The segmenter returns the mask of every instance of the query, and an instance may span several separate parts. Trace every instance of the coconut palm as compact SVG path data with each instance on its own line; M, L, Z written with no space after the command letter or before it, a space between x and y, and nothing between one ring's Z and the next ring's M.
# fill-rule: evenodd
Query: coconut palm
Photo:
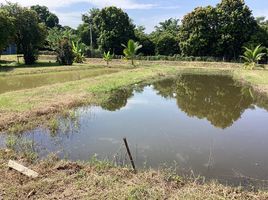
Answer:
M142 48L142 45L138 45L140 44L137 42L132 41L134 40L129 40L127 45L122 44L123 48L124 46L125 48L123 51L124 54L126 59L129 60L131 60L131 64L134 66L135 66L134 63L134 59L136 54L138 50Z
M260 45L257 45L259 46L249 48L247 47L243 47L245 50L244 54L240 57L244 59L245 67L247 69L252 69L259 63L257 62L263 59L261 58L267 54L262 52L266 49Z
M108 52L104 52L103 57L103 58L106 62L108 67L109 67L109 62L112 60L113 56L110 52L109 50Z

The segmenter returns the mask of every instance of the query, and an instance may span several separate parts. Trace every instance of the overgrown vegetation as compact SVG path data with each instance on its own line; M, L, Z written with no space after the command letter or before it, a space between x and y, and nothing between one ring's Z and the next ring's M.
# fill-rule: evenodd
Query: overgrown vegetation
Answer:
M267 50L259 44L258 46L249 48L248 47L244 47L245 51L243 56L240 56L244 59L245 63L245 68L248 69L253 69L258 63L258 62L267 54L263 52Z
M16 154L12 151L6 151L0 150L0 180L1 196L4 199L49 199L53 198L62 199L127 199L135 200L142 199L146 200L153 199L196 199L200 200L207 199L219 200L226 199L251 200L252 199L268 199L267 192L259 190L246 190L240 187L231 187L222 185L214 181L204 182L202 178L197 178L193 176L185 177L174 175L174 170L170 169L166 169L139 171L136 175L128 168L115 167L109 163L100 161L95 158L89 162L81 162L59 161L56 156L51 155L46 160L40 161L34 164L29 163L22 155ZM15 159L39 173L39 178L35 179L29 179L15 171L9 170L6 165L9 159Z

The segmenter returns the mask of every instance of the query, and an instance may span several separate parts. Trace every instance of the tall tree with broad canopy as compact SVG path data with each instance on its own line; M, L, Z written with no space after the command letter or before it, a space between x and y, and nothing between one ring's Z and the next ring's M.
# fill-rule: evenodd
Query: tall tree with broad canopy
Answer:
M14 23L16 28L15 31L15 41L19 50L19 52L23 53L24 57L25 64L29 65L34 64L34 63L37 59L38 55L38 48L40 48L44 42L47 34L45 25L41 23L38 22L38 17L35 11L32 10L24 7L22 7L17 4L8 3L7 5L3 6L3 9L7 10L7 11L11 17L12 16L15 18Z
M0 56L2 51L5 48L11 40L14 35L14 18L10 16L8 12L5 10L0 8Z
M96 27L96 28L99 32L98 44L100 49L104 51L110 51L114 53L114 54L121 55L123 51L123 47L121 46L122 42L123 44L127 43L129 39L133 39L135 38L134 29L135 27L131 21L127 13L126 13L121 9L114 7L106 7L99 11L95 17L93 19L93 23Z
M163 21L165 22L160 22L158 26L155 27L156 30L150 34L150 39L154 42L156 50L156 53L162 55L170 55L179 54L180 52L179 42L178 37L180 27L179 23L179 19L175 19L171 18L170 19Z
M40 24L41 22L44 23L48 28L52 28L55 27L59 25L59 19L55 14L50 12L48 8L46 6L34 5L35 6L31 6L31 9L35 11L37 13L39 20Z
M215 56L216 52L216 45L218 38L217 27L218 29L218 16L215 8L210 6L206 7L198 7L192 12L184 16L181 27L179 35L180 41L180 47L183 55L188 56Z
M220 37L217 43L218 45L218 52L222 55L227 59L237 58L241 55L243 44L250 40L252 34L256 32L257 28L257 23L253 16L251 11L247 5L246 7L244 0L222 0L216 7L219 18L218 20L219 30Z

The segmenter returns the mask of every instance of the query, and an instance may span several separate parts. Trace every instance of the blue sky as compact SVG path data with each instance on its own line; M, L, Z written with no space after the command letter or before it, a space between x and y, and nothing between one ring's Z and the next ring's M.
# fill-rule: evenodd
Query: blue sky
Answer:
M58 15L60 19L61 24L70 26L76 28L79 23L81 23L81 14L87 12L91 8L96 7L101 8L107 6L114 5L121 8L128 13L131 18L133 19L135 24L145 26L147 32L151 32L155 26L160 22L172 17L181 19L184 15L193 10L195 7L200 6L215 5L221 1L219 0L38 0L40 1L32 0L11 0L11 2L17 2L24 6L28 6L38 4L47 6L50 10ZM246 3L250 8L253 12L254 16L268 16L268 0L245 0ZM1 4L5 2L5 0L0 0Z

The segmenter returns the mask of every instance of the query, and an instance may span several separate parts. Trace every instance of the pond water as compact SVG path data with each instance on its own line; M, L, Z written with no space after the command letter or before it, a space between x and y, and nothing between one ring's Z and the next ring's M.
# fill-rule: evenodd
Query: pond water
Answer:
M268 100L254 93L250 87L242 86L228 77L220 76L190 75L183 75L173 79L166 79L137 89L122 89L117 91L100 107L85 107L75 110L76 118L70 119L61 118L58 133L53 133L48 130L40 128L25 133L19 137L33 140L41 156L45 155L50 152L57 152L60 156L75 160L87 160L96 154L101 159L105 158L122 163L126 155L122 139L127 137L132 153L139 168L148 167L157 168L164 164L172 167L176 166L178 171L186 173L191 170L197 175L201 175L207 178L215 178L223 182L241 184L256 180L260 180L263 184L268 178ZM2 136L0 140L4 146L6 136Z
M13 91L33 88L52 84L78 80L87 78L100 75L112 73L119 71L115 69L95 68L96 69L82 70L68 71L64 72L46 73L37 74L23 75L17 75L5 77L5 76L0 77L0 94L7 92Z

